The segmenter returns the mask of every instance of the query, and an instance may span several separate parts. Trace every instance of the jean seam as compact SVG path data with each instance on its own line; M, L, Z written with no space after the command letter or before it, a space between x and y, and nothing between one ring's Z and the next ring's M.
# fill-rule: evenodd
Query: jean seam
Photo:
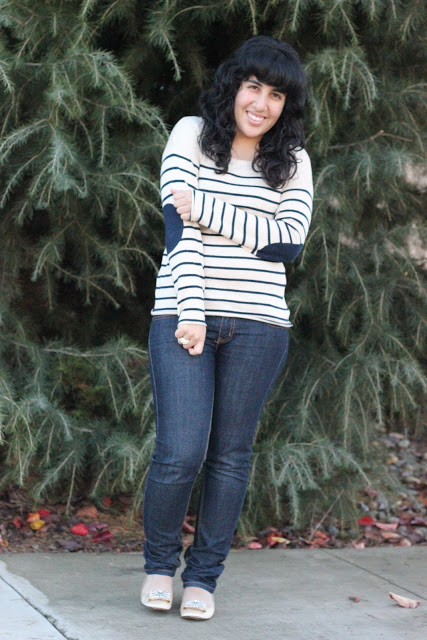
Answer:
M151 366L153 385L153 401L155 405L156 423L156 436L157 434L157 427L159 423L158 401L157 400L157 388L155 376L154 367L151 350L151 340L149 335L148 343L149 361ZM168 573L164 575L170 575L174 576L174 573ZM182 550L182 541L181 543L181 548L179 554ZM145 489L144 491L144 497L145 495ZM144 488L146 489L147 484ZM164 570L167 571L169 570Z
M259 421L260 416L271 390L277 380L277 376L278 376L282 367L287 358L289 346L289 334L288 336L285 352L280 360L267 390L261 403L261 404L257 419L257 426Z
M198 541L198 535L201 527L202 521L202 515L203 509L202 509L204 501L204 494L205 494L204 490L205 482L204 484L205 476L205 471L204 469L201 491L201 497L199 509L198 514L198 526L193 543L194 544L196 540L196 535ZM210 439L212 428L212 423L213 411L215 399L215 385L212 396L211 410L210 417L210 428L207 440L206 448L204 454L204 461L206 458L207 453L209 446Z

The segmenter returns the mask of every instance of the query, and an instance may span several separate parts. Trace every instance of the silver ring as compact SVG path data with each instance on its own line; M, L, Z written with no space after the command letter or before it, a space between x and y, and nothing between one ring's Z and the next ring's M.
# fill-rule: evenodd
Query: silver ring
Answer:
M179 339L181 343L182 344L184 345L189 344L190 340L183 337L182 337Z

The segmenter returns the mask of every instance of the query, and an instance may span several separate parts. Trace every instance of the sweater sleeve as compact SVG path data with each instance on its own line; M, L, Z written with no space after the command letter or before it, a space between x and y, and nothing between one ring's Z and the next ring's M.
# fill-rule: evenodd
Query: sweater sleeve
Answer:
M205 324L203 243L199 224L195 221L182 221L174 206L171 188L186 189L186 188L197 189L200 151L197 140L198 131L197 122L190 116L181 119L173 128L162 156L161 174L160 179L162 206L165 224L165 245L177 299L178 317L178 325L185 323Z
M263 260L275 262L292 262L301 251L311 222L313 191L312 173L310 159L304 148L295 154L297 158L297 170L294 176L286 183L273 219L264 218L245 211L199 190L194 191L192 204L191 219L231 240Z

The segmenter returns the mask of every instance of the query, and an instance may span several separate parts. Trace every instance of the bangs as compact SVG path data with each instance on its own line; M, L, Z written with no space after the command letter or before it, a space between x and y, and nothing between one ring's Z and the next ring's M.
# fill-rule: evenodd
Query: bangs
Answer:
M248 52L240 62L240 71L239 75L241 80L246 80L253 75L261 82L274 87L279 91L283 93L290 93L300 88L300 81L294 60L289 59L280 52L263 48L261 50Z

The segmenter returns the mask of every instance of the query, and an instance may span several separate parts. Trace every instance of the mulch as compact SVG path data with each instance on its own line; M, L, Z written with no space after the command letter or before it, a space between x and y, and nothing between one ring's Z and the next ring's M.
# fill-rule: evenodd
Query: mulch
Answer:
M351 547L361 549L374 546L410 546L427 544L427 444L420 440L412 440L399 433L387 433L371 443L373 447L383 447L385 463L402 489L391 498L379 489L368 487L361 491L358 506L361 516L344 530L338 526L338 522L328 515L319 515L319 520L304 532L286 524L280 528L269 526L244 539L236 535L233 541L233 549L249 548L255 550L278 548L334 548ZM144 536L140 519L131 514L129 496L125 495L104 498L103 504L98 507L82 499L75 502L67 514L65 504L33 505L21 489L11 488L0 497L0 554L27 552L142 552ZM183 525L182 536L184 549L192 543L196 516L188 515Z

